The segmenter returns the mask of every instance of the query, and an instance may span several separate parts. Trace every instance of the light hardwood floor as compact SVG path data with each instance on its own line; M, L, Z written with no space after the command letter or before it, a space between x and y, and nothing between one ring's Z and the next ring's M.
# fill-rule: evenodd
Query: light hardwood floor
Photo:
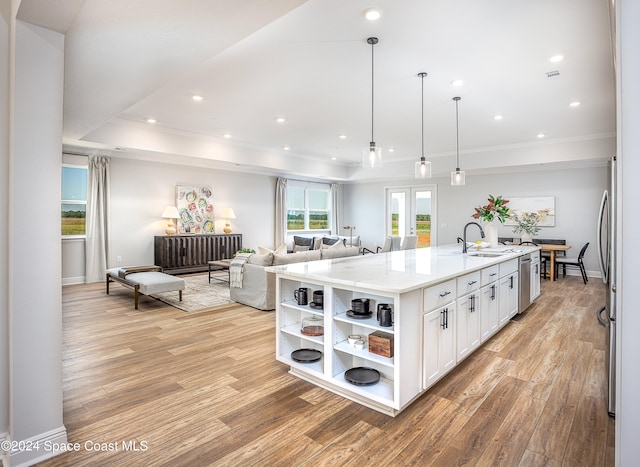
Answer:
M104 294L103 285L66 286L63 292L64 346L64 419L70 442L81 444L81 451L66 453L39 465L47 466L104 465L148 466L153 465L366 466L406 465L605 466L614 465L614 424L606 410L605 330L596 323L595 311L604 301L604 286L595 278L586 286L575 276L553 282L543 281L541 298L395 419L378 413L288 375L286 366L275 360L275 314L235 304L203 312L186 313L142 296L139 311L134 311L131 291L114 284L110 297ZM89 451L89 443L117 450Z

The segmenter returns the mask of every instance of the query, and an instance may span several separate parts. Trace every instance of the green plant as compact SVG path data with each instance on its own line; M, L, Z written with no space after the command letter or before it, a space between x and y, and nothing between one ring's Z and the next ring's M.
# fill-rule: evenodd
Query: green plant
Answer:
M509 200L504 199L500 196L495 197L489 194L488 204L484 206L474 208L476 212L472 216L473 218L482 220L486 222L490 222L496 219L503 223L509 216L508 212L509 208L505 206L509 203Z
M537 234L541 229L541 228L537 226L538 223L541 219L539 214L535 213L517 213L511 216L516 224L513 231L517 234L526 233L532 236Z
M254 254L257 252L253 249L251 249L249 248L244 247L240 249L234 254L234 258L238 253L250 253Z

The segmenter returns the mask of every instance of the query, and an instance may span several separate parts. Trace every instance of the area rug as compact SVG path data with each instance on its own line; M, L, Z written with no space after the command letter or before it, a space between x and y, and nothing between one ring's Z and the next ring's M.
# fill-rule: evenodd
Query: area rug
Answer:
M224 271L217 273L212 273L212 277L211 284L209 284L207 274L188 276L180 276L186 281L186 287L183 293L183 298L181 302L179 299L179 294L176 292L168 292L153 294L152 297L181 310L188 312L192 312L217 306L228 304L233 302L229 297L228 271Z

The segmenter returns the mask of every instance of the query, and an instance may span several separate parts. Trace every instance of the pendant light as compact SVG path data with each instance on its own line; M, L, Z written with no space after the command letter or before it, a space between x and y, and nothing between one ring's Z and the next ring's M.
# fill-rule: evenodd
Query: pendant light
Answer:
M374 137L374 61L374 45L378 43L378 38L374 37L369 37L366 42L371 45L371 136L371 140L368 147L363 149L363 168L375 168L382 167L382 149L375 144Z
M422 104L421 108L422 116L421 123L422 145L422 149L421 156L419 161L415 163L415 179L427 179L431 178L431 162L426 160L424 152L424 79L427 75L427 72L422 72L417 75L421 78L422 95Z
M458 102L462 99L459 97L454 97L453 100L455 101L456 111L456 170L451 172L451 186L465 186L465 172L460 170L459 155L459 129L458 106Z

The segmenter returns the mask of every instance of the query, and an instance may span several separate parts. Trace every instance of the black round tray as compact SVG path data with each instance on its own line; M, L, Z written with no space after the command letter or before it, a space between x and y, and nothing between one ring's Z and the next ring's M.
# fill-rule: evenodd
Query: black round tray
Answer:
M299 349L291 352L291 357L294 361L302 363L312 363L318 361L322 358L322 352L318 350L314 349Z
M345 380L352 384L359 386L367 386L375 384L379 382L380 378L380 373L376 370L372 368L364 367L356 367L348 370L344 373Z
M360 314L356 313L351 310L345 311L347 316L354 319L366 319L371 318L373 313L371 312L370 312L366 314Z

